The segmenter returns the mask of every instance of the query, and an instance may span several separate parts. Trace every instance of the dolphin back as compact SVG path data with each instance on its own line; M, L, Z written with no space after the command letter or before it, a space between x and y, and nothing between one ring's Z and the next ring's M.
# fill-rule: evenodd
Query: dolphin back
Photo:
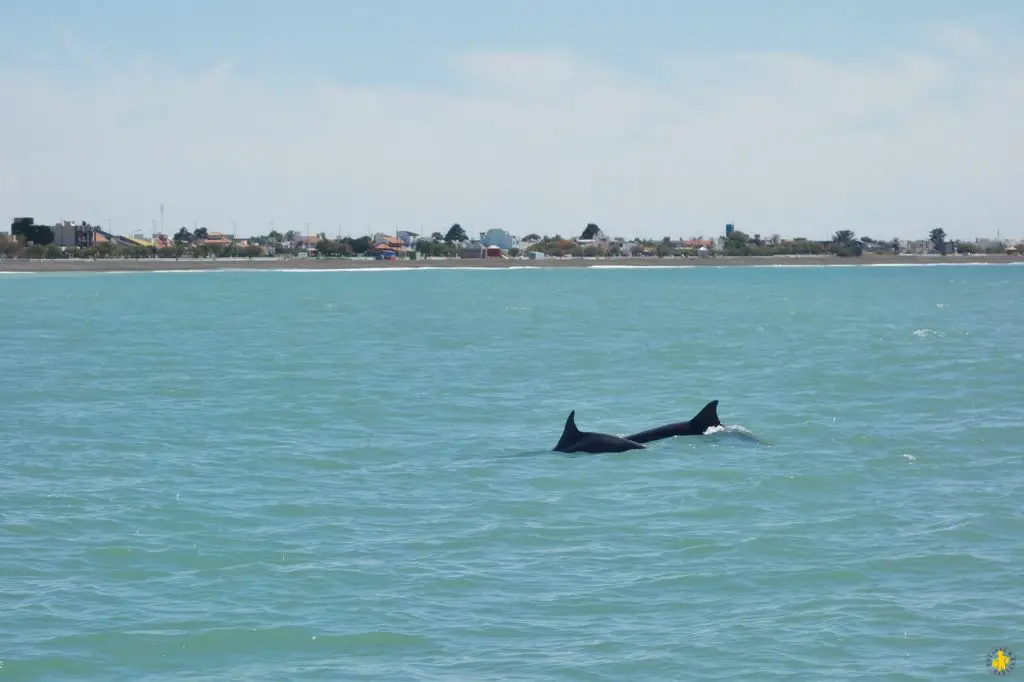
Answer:
M698 435L703 435L708 428L721 425L717 412L718 400L714 400L709 403L689 421L677 422L660 426L627 436L627 439L639 443L645 443L677 436Z

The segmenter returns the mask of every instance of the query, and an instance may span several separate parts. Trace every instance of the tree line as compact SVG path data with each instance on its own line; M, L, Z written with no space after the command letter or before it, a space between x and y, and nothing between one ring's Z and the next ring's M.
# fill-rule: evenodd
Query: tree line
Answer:
M173 246L161 248L126 245L108 242L86 247L59 247L53 244L55 236L52 226L37 224L30 218L16 218L11 225L11 237L0 236L0 255L9 257L46 258L105 258L258 257L266 252L275 255L297 255L301 250L302 234L294 230L282 232L275 230L248 240L248 246L204 244L209 237L209 230L203 226L191 231L182 226L172 237ZM857 237L851 229L838 231L828 240L818 241L798 238L781 243L770 243L758 234L750 235L738 230L730 233L723 243L722 254L728 256L812 255L834 254L843 257L858 257L866 251L900 253L899 240L876 240L869 237ZM600 257L624 256L624 244L613 241L601 247L592 244L582 245L575 240L557 234L552 237L532 233L525 236L526 249L551 256ZM427 257L458 257L461 253L459 244L467 240L467 234L458 222L443 233L439 231L417 239L412 252ZM363 256L371 253L374 245L370 236L330 239L321 231L315 245L317 255L325 257ZM975 243L948 240L944 230L936 228L929 233L928 240L938 252L945 253L954 249L961 253L1002 253L1002 246L983 249ZM675 256L693 253L694 249L682 247L666 237L660 241L634 239L633 250L661 257ZM592 240L601 232L598 225L589 222L580 234L580 240ZM521 255L521 249L511 249L509 255L515 257Z

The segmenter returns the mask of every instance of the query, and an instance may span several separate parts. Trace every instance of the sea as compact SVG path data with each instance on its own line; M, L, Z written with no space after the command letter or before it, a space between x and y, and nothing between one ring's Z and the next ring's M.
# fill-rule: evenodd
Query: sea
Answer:
M0 274L0 681L327 680L380 681L979 680L1023 663L1024 596L1024 267L1005 264L884 267L671 267ZM580 429L621 435L692 416L714 399L723 425L702 436L673 438L622 454L563 454L551 451L571 410Z

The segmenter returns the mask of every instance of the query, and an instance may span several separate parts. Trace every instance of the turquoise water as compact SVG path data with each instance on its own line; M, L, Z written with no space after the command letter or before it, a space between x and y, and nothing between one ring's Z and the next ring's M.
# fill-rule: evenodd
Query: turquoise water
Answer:
M464 271L236 272L0 276L0 662L0 680L927 680L983 679L988 651L1003 645L1024 655L1024 266L711 268ZM550 452L571 409L581 429L623 433L689 417L714 397L727 430L711 436L668 440L625 454L568 456Z

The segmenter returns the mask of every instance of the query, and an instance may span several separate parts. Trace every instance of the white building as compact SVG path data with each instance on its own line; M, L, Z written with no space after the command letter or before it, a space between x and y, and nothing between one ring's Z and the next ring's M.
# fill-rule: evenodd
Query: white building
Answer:
M415 243L419 235L413 232L405 230L399 230L396 234L397 238L402 241L407 248L415 248Z
M504 229L493 228L485 232L481 232L479 241L483 244L489 246L496 246L500 248L504 251L514 248L520 248L520 241L519 237L512 235Z
M63 247L74 246L91 246L94 242L93 228L87 226L84 222L63 221L52 226L54 237L52 244Z
M74 221L62 221L53 225L52 229L54 236L53 244L57 246L76 246L76 234L80 228Z

